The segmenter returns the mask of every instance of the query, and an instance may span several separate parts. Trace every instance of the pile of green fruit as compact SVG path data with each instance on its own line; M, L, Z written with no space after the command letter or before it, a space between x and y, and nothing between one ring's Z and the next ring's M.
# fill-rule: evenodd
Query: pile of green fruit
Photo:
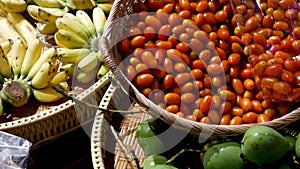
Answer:
M300 137L295 130L293 135L283 132L275 130L273 128L261 125L252 126L241 136L222 138L215 140L209 140L203 144L199 144L195 138L188 136L186 137L190 140L187 142L185 137L178 145L174 146L173 150L166 150L166 146L170 143L171 137L168 139L164 139L161 137L162 133L168 129L168 126L162 124L162 123L159 119L142 121L138 126L136 133L136 137L139 144L147 156L143 163L143 167L146 169L151 168L169 169L176 168L193 168L216 169L255 169L259 168L264 169L274 168L283 169L290 169L299 167L297 160L300 159ZM179 136L175 132L172 135ZM192 152L194 154L187 154Z

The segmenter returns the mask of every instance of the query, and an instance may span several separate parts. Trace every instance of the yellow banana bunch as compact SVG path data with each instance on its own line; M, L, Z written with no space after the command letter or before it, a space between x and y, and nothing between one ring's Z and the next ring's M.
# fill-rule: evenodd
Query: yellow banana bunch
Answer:
M42 7L51 8L61 8L62 6L62 4L57 0L32 0L35 4Z
M102 68L103 62L102 54L98 48L98 42L103 33L104 28L106 21L106 16L104 11L100 7L96 6L92 9L91 16L85 11L80 9L73 13L66 13L61 17L57 19L55 23L58 30L54 35L55 41L58 47L57 50L57 59L66 64L74 64L73 73L74 71L75 80L80 83L87 83L96 78L97 77L101 77L107 72L105 67ZM101 71L99 70L101 67Z

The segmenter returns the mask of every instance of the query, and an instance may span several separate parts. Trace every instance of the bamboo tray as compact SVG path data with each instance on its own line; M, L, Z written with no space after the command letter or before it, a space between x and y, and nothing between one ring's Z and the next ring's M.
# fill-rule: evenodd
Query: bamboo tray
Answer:
M50 139L71 131L93 121L95 116L96 112L84 106L76 104L72 100L67 100L62 103L58 105L48 107L39 111L33 115L9 122L4 123L0 123L0 130L22 137L28 140L34 144L38 144L39 143ZM80 100L85 101L89 103L98 105L101 99L109 85L109 76L113 76L111 72L109 72L99 80L76 96Z

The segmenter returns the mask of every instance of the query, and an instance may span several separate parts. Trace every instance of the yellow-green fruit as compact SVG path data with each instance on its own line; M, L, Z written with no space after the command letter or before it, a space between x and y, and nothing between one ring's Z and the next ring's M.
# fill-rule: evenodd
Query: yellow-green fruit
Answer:
M289 150L289 143L287 139L278 132L272 128L266 126L262 126L258 125L250 128L246 131L243 137L242 142L242 152L243 154L249 161L259 165L268 163L281 159Z
M38 89L33 89L33 94L36 99L41 102L53 102L58 100L64 97L62 96L64 95L59 94L61 93L56 92L56 90L51 87L46 87L48 88Z
M96 68L99 63L97 56L97 53L93 52L92 52L86 56L79 61L77 67L79 71L86 72L90 72Z

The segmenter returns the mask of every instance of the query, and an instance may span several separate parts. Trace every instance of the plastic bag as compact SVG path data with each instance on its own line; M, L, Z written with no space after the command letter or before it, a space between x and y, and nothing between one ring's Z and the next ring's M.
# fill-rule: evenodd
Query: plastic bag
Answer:
M27 162L29 154L30 146L31 148L32 143L20 137L4 132L0 132L0 168L3 169L26 169Z

